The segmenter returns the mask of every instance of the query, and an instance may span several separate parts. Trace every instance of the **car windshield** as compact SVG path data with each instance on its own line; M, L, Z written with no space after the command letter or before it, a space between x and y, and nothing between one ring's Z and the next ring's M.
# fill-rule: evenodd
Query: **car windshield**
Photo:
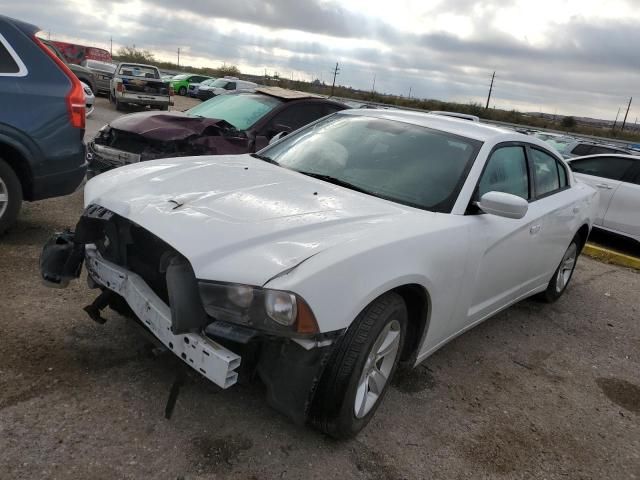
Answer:
M224 88L229 82L229 80L225 79L216 79L211 85L214 87L220 88Z
M125 76L130 76L141 77L145 78L158 79L159 75L156 69L152 67L139 66L139 65L124 64L120 66L118 74Z
M185 74L180 74L172 77L172 80L174 80L178 81L186 79L189 76Z
M279 99L265 95L255 94L248 94L240 95L235 94L231 95L224 95L218 96L186 111L187 115L216 119L225 120L239 130L246 130L272 110L283 102Z
M114 72L115 72L116 67L115 65L103 62L91 60L87 60L85 65L89 68L113 73Z
M570 148L575 142L569 139L554 138L550 138L544 141L554 148L560 153L563 154L567 153Z
M356 190L403 204L432 211L450 212L480 147L481 142L441 131L397 121L366 116L335 114L307 127L260 151L259 157L293 170Z
M217 80L215 79L209 79L202 81L200 85L203 86L208 86L212 84Z

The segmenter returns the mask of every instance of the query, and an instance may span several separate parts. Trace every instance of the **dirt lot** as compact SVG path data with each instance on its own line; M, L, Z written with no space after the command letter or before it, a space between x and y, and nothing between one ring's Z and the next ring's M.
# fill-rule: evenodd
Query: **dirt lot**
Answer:
M640 274L582 258L567 294L553 306L527 301L520 303L449 344L415 370L401 373L369 427L355 440L337 443L311 430L295 427L265 404L261 386L236 386L225 392L194 376L184 386L171 421L163 419L163 410L179 361L170 356L152 357L134 326L112 312L106 312L109 320L103 327L89 320L82 308L96 295L79 281L66 290L50 290L39 283L37 262L41 246L52 232L74 224L82 210L82 193L25 206L17 227L0 241L0 327L0 478L105 478L242 478L252 479L289 478L360 478L383 479L461 478L640 479ZM100 98L88 135L117 114Z

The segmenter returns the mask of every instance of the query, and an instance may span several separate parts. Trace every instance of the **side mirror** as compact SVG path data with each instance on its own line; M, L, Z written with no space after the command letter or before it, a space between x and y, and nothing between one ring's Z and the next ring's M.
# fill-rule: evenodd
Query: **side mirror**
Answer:
M494 191L483 194L477 205L480 209L486 213L507 218L516 219L520 219L524 217L528 210L528 202L522 198L512 194Z
M280 131L280 132L276 134L269 140L268 144L271 145L271 144L276 142L288 134L288 133L284 131Z

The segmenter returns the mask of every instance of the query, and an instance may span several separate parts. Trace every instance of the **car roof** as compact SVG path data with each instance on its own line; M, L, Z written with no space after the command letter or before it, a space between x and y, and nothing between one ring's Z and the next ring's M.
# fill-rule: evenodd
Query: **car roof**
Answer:
M595 158L604 157L609 158L614 157L632 159L630 160L640 161L640 156L631 154L624 154L610 153L608 154L597 154L581 156L566 159L567 162L572 162L578 160L590 158Z
M294 100L310 98L326 99L326 97L312 93L286 89L281 87L259 87L255 89L256 92L261 93L278 98L284 100Z
M122 65L126 65L151 68L157 69L157 67L153 65L144 64L133 62L121 62L118 65L118 66Z
M517 137L522 137L523 141L531 142L531 139L526 135L517 133L511 130L504 128L457 118L420 112L391 109L382 110L372 109L352 109L339 112L344 115L357 115L398 121L424 127L431 128L442 131L481 141L486 141L495 137L507 134Z
M42 29L32 24L25 22L0 14L0 22L6 22L13 25L19 29L23 32L31 35L36 33Z

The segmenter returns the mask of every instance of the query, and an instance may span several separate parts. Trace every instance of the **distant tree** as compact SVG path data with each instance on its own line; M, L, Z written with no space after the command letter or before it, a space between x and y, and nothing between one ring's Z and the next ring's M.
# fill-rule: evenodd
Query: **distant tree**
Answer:
M570 129L576 127L577 123L574 117L572 116L567 116L562 119L561 123L562 127Z
M154 54L147 50L138 49L134 46L125 46L118 49L117 54L117 59L121 61L129 62L142 63L154 63L155 59Z
M219 77L230 76L237 77L240 75L240 71L237 66L233 65L226 65L226 64L216 69L217 74Z

